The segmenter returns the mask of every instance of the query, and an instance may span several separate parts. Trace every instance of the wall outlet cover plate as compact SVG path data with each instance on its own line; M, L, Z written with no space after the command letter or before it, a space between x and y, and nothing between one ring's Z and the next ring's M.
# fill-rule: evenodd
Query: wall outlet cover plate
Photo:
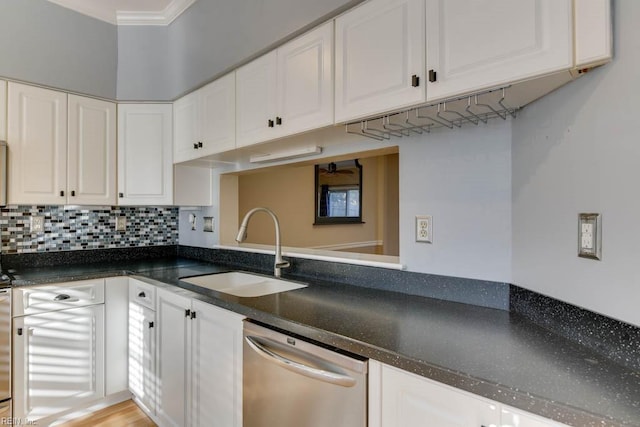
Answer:
M416 215L416 227L415 232L416 238L416 242L429 243L433 243L433 219L431 215Z
M203 217L203 231L206 232L213 232L214 230L214 224L213 217L205 217L207 216Z
M602 256L602 235L601 214L597 213L579 213L578 230L578 256L584 258L597 260L601 260Z

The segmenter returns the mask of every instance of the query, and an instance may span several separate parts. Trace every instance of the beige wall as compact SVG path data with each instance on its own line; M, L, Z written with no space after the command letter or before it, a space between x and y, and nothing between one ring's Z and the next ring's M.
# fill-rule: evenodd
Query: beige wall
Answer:
M260 206L269 208L274 211L280 220L283 246L314 247L379 241L384 240L386 235L391 248L398 250L397 216L398 204L397 168L398 155L384 156L360 159L363 169L362 197L364 224L314 225L314 165L282 168L238 176L238 221L252 208ZM274 228L271 220L266 214L258 213L252 219L248 229L247 243L274 244ZM391 221L395 220L395 224L388 224L384 217L390 213ZM394 173L396 177L386 180L386 176ZM223 188L221 194L229 193L229 189Z

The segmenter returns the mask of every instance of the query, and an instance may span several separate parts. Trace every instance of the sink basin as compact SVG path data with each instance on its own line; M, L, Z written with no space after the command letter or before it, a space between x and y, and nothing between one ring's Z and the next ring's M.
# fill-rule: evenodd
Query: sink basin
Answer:
M192 277L182 278L180 280L191 284L224 293L240 297L256 297L298 289L307 287L307 285L269 277L240 272L231 272L227 273L223 273Z

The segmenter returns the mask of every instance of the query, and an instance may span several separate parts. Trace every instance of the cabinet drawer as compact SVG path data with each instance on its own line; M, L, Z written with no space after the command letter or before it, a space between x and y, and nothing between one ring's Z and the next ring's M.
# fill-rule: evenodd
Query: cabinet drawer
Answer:
M85 306L104 303L104 279L96 279L80 281L60 283L48 285L24 287L14 289L13 296L13 316L20 316Z
M136 279L129 278L129 301L134 302L155 311L155 298L156 288L154 285L143 282Z

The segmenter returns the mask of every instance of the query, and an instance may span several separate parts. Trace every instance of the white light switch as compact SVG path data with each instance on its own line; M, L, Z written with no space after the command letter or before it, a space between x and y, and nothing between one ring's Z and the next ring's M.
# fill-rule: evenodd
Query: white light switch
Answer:
M601 242L602 230L601 223L601 215L596 213L580 213L579 217L578 256L591 259L600 260L601 258Z

